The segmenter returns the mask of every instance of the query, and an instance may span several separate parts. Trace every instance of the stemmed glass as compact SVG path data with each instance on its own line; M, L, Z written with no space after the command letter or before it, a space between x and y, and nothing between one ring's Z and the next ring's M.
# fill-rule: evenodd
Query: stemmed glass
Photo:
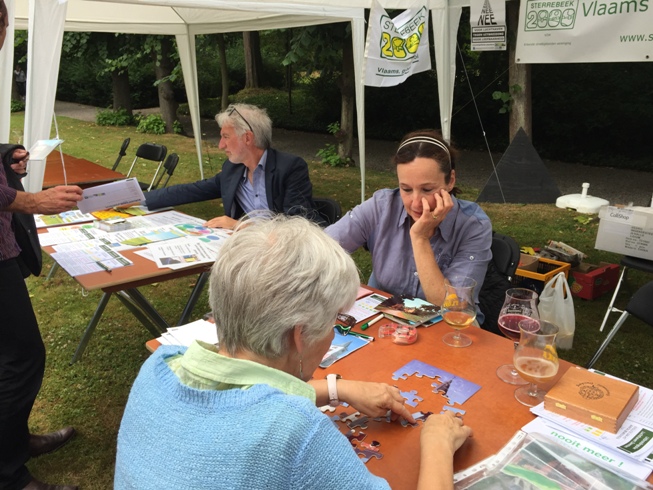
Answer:
M519 387L515 391L515 398L521 403L530 407L534 406L542 402L546 391L538 389L537 383L545 383L552 380L558 372L559 362L555 344L555 337L559 330L557 326L547 321L541 320L527 319L520 322L520 341L514 353L514 364L521 377L528 381L529 385Z
M538 297L537 293L529 289L521 288L511 288L506 291L506 296L498 318L498 326L500 330L505 336L513 341L516 349L520 337L519 322L529 318L539 320L539 314L536 306ZM506 364L499 367L496 372L498 377L503 381L507 383L516 385L527 384L525 380L520 377L513 364Z
M474 279L466 276L452 276L445 285L445 298L441 308L443 320L456 331L445 334L442 339L445 344L454 347L466 347L472 344L472 340L468 337L459 331L470 326L474 321L476 317L476 307L474 297L474 289L477 283Z

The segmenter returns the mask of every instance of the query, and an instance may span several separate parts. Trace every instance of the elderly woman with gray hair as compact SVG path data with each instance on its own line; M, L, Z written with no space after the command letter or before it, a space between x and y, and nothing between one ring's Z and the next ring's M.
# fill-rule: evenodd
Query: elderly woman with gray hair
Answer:
M197 341L187 349L164 345L144 364L131 391L119 431L115 477L115 489L300 488L389 488L386 481L369 473L343 434L315 407L330 402L328 381L310 379L332 341L336 314L353 306L359 285L358 270L349 255L317 226L304 219L279 216L270 220L255 221L235 233L223 246L211 274L210 301L218 327L219 349ZM452 456L472 431L450 414L430 416L422 430L420 484L436 488L452 488ZM397 388L384 384L341 379L336 382L337 397L370 416L384 415L389 409L397 416L413 421Z

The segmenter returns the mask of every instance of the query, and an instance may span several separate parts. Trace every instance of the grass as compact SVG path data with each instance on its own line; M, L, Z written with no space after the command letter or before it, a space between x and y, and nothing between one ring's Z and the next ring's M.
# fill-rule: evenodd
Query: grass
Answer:
M117 432L130 387L142 363L149 356L143 345L151 336L115 298L111 299L81 361L70 367L69 362L85 327L100 298L100 292L85 293L74 280L60 270L47 282L45 278L53 262L46 256L43 277L28 279L28 285L48 354L44 383L33 410L30 425L33 432L45 432L71 424L79 430L77 438L64 450L31 461L28 466L35 476L50 483L76 483L86 490L111 488ZM606 261L618 263L620 255L594 250L598 222L583 224L576 220L577 214L551 205L503 205L486 203L481 205L492 220L495 230L513 237L522 245L543 246L551 239L562 241L588 254L588 262ZM199 174L193 139L176 135L150 136L137 133L134 128L105 127L61 117L58 121L65 152L111 167L124 138L132 137L132 144L119 169L128 167L137 144L153 140L164 145L182 157L171 183L195 181ZM627 321L595 367L634 382L653 388L653 355L649 347L652 333L650 327L632 317ZM605 296L593 301L575 299L576 331L573 350L559 352L562 358L581 365L587 362L605 335L598 330L610 298ZM314 161L308 161L315 195L330 196L340 201L345 210L354 206L360 199L359 173L357 168L332 168ZM142 291L169 322L176 322L195 281L194 276L144 287ZM207 219L222 213L219 200L180 206L181 211ZM394 174L367 170L368 195L378 188L395 186ZM651 277L633 270L617 302L623 307L632 293ZM205 164L205 175L210 176L219 170L223 157L216 147L205 146L204 152L211 157ZM365 280L369 275L371 266L368 254L360 250L354 256ZM23 122L23 114L13 114L12 119L13 134L18 134ZM481 190L467 187L461 182L465 199L474 200ZM193 320L208 310L205 291ZM152 170L143 166L136 169L138 179L150 177ZM301 155L308 160L315 158L311 155ZM616 320L616 314L611 317L610 325Z

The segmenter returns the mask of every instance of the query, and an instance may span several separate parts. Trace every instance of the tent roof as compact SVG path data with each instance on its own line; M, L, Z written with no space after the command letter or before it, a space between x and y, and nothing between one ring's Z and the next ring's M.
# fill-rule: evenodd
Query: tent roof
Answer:
M249 10L242 10L232 5L224 8L191 8L144 4L121 3L118 9L115 2L83 0L68 0L65 30L84 32L115 32L137 34L157 34L164 35L189 34L205 34L223 32L235 32L295 27L343 21L349 22L353 18L362 17L363 13L351 8L337 8L326 7L314 8L313 14L298 15L300 9L295 8L293 13L284 13L270 5L270 11L261 10L264 5L247 2ZM27 29L29 12L27 0L16 0L15 29Z

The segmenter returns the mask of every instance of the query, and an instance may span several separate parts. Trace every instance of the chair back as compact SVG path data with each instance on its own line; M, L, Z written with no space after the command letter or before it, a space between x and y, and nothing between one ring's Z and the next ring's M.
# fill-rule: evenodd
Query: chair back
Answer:
M519 263L520 253L519 247L515 240L503 234L493 232L491 249L493 257L488 266L482 287L479 293L479 307L485 317L481 328L501 335L497 322L499 314L505 298L505 292L512 286L511 282Z
M650 281L635 292L625 309L632 315L651 326L653 326L653 302L651 301L653 298L653 281Z
M147 160L156 161L162 161L165 159L167 152L166 146L153 143L145 143L140 145L136 152L136 156Z
M499 272L505 276L511 281L518 267L520 258L520 248L516 241L510 237L499 233L493 232L491 251L493 256L492 260Z
M163 172L159 174L159 176L157 180L151 189L157 189L164 175L168 175L162 187L166 187L179 161L179 156L175 153L170 153L167 157L163 165Z
M313 199L316 206L316 209L319 214L328 225L332 224L336 222L340 219L342 215L342 211L339 202L331 198L323 197L319 197Z
M115 171L119 164L122 158L122 157L126 155L126 151L130 143L130 138L126 138L123 142L119 151L118 157L117 158L112 168L113 171Z
M163 162L167 154L167 150L166 146L153 143L145 143L140 145L136 152L136 156L133 161L127 176L130 177L138 158L159 163L149 185L144 183L139 182L142 189L149 191L153 188L160 170L163 166Z

